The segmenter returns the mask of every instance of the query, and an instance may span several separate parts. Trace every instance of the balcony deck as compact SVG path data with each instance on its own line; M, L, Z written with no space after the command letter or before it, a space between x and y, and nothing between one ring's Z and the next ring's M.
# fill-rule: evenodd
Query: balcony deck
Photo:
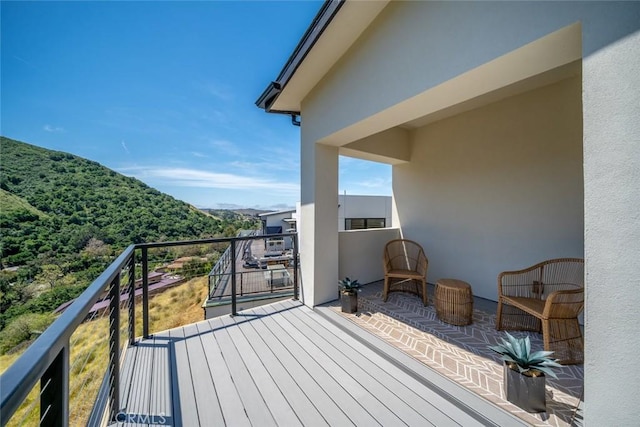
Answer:
M529 414L504 399L502 388L502 365L497 355L487 347L496 344L504 333L495 330L495 316L497 303L479 298L474 298L473 324L460 327L438 321L433 304L433 286L428 286L429 304L424 308L419 297L404 293L391 293L387 302L382 301L382 282L377 282L363 287L359 300L359 312L355 315L341 313L337 303L326 304L321 310L331 310L347 321L342 327L346 329L364 329L404 352L408 357L426 365L452 380L522 419L530 425L563 427L580 425L581 417L584 372L583 365L568 365L556 369L557 379L547 377L547 413ZM540 333L529 333L533 348L541 349L543 345ZM511 333L517 336L528 334L516 331Z
M361 328L354 331L337 326L330 318L339 314L326 310L312 310L295 301L289 300L245 311L235 317L225 316L158 333L128 349L121 372L121 407L126 409L119 417L119 425L240 426L245 425L276 426L417 425L421 426L526 425L523 421L416 360Z

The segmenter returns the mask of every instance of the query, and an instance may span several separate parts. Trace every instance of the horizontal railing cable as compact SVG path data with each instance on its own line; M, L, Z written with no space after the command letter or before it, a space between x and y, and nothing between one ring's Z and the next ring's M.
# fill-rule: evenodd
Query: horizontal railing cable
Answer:
M265 281L272 292L293 290L297 296L298 261L296 233L258 235L252 234L240 237L164 242L143 243L127 247L87 288L25 351L2 375L0 391L0 425L5 426L32 392L38 395L27 407L20 409L21 417L19 424L36 422L38 418L41 425L81 424L96 425L104 421L103 413L112 421L120 408L120 367L126 348L136 342L136 299L142 300L142 316L140 320L144 337L149 336L149 271L153 271L155 265L163 264L176 253L192 250L199 253L206 253L207 257L198 259L181 273L185 278L171 283L180 283L188 278L202 276L202 268L215 260L219 249L225 248L219 274L221 280L230 270L235 273L238 256L250 250L251 240L290 237L293 242L293 266L276 270L262 270L254 273L240 272L231 275L232 288L238 286L244 295L266 291L258 286ZM102 375L88 372L88 367L94 359L102 360ZM87 337L102 336L105 343L86 342ZM195 245L192 249L168 250L172 247ZM159 259L151 259L152 267L148 255L159 250ZM34 420L34 412L39 402L40 415ZM136 270L141 267L140 279L136 281ZM86 324L81 333L75 334L82 323ZM69 376L74 375L74 385L70 384ZM231 296L235 313L235 293ZM214 291L209 288L208 297ZM73 403L71 397L78 397ZM255 279L250 281L251 273Z

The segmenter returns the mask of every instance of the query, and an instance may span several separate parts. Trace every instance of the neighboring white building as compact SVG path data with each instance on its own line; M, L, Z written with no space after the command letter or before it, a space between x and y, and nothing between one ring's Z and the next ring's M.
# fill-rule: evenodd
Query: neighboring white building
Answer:
M338 231L392 227L392 197L386 196L350 195L343 194L338 196Z
M356 195L338 194L337 210L338 214L338 231L392 227L392 197L388 196ZM262 230L264 234L272 234L298 230L299 220L301 216L301 204L297 202L296 209L264 213L259 215L262 222Z
M264 213L258 215L262 222L262 230L263 234L278 234L296 230L296 221L297 217L295 208L289 210L277 211Z
M304 304L314 306L336 298L335 283L347 267L358 277L375 274L370 267L380 263L383 242L397 235L421 242L430 260L428 279L455 277L471 282L476 295L495 300L497 273L529 266L541 260L562 256L585 257L586 274L584 419L586 425L636 425L639 381L618 364L640 353L640 340L633 339L640 324L640 277L635 269L640 253L640 2L564 2L328 1L324 4L275 82L270 84L256 103L267 111L301 117L301 261ZM392 164L393 229L341 234L338 227L338 162L339 154Z

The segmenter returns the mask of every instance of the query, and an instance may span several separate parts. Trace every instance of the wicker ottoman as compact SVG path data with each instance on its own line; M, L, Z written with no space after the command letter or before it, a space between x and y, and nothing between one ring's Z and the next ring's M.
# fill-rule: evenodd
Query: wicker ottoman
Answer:
M436 282L435 293L435 305L437 317L442 321L451 324L460 326L467 325L472 323L473 309L473 298L471 286L465 281L454 279L440 279Z

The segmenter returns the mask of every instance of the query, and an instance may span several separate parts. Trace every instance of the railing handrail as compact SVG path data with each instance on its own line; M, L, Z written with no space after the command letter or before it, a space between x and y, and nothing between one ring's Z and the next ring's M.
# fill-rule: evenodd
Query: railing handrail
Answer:
M281 237L292 237L298 234L294 232L290 232L288 233L282 233L261 235L257 236L255 235L235 237L214 238L191 240L172 241L166 242L159 242L141 243L134 245L135 249L142 248L153 248L162 247L181 246L193 244L201 244L224 243L229 242L233 240L238 241L262 239Z
M143 243L128 246L86 289L26 350L2 375L2 387L0 387L0 406L1 410L0 425L6 424L27 397L36 384L46 375L49 369L58 359L69 343L70 338L77 328L82 323L93 306L103 294L104 290L119 278L120 274L132 260L137 249L142 249L144 258L144 254L148 248L180 246L192 244L207 244L231 242L233 247L235 242L276 237L292 237L294 241L294 283L297 283L297 232L275 234L179 241ZM144 335L147 336L148 320L143 306ZM143 287L147 288L148 284L146 279L148 271L143 271ZM298 290L294 285L294 298L297 299ZM132 295L130 305L136 302ZM118 302L120 293L116 288ZM146 259L142 260L144 268ZM235 315L235 303L233 313Z
M27 349L2 375L2 386L0 390L0 406L2 410L3 423L10 418L26 398L33 388L69 341L72 334L83 321L96 301L101 297L106 286L110 284L126 264L135 251L135 245L130 245L95 280Z

